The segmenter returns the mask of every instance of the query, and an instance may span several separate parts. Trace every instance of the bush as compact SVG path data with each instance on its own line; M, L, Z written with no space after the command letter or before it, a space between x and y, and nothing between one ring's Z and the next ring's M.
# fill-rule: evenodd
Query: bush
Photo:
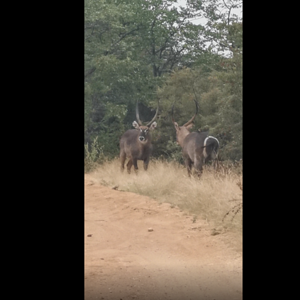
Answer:
M97 136L93 141L89 147L88 143L84 145L85 152L84 163L85 168L85 172L89 172L94 170L98 165L103 163L105 159L103 152L103 145L100 145L100 144L97 139L99 138Z

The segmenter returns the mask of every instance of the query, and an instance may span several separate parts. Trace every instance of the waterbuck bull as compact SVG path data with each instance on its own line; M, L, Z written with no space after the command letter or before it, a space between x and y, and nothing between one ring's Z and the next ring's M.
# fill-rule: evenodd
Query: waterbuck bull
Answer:
M194 115L188 122L181 126L176 123L174 119L174 103L172 109L172 121L176 130L176 136L178 144L181 146L184 160L189 176L191 175L192 164L199 178L203 171L203 166L205 163L205 161L212 160L217 161L218 152L219 146L219 141L215 137L209 136L207 132L190 132L190 128L193 126L193 122L198 112L198 103L194 100L196 104L196 111Z
M153 121L156 119L158 112L158 107L157 107L155 115L151 121L144 126L140 120L139 116L138 105L138 101L136 104L136 115L137 123L135 120L132 124L135 129L131 129L125 132L122 136L120 140L120 151L121 167L121 171L123 171L126 157L130 160L126 164L128 173L130 173L132 165L137 173L138 170L137 160L143 160L144 170L147 170L149 162L150 156L152 152L151 136L150 131L156 129L157 123Z

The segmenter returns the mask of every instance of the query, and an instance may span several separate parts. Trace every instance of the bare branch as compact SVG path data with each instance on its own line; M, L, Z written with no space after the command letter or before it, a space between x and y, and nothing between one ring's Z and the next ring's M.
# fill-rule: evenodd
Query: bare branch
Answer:
M130 31L122 35L120 39L113 43L112 47L113 47L119 43L121 41L127 36L138 30L139 30L138 26L137 28L133 29Z

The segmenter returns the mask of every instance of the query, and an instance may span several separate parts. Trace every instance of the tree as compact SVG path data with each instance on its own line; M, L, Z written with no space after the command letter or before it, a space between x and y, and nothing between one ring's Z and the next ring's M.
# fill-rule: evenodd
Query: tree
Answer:
M154 156L173 156L176 149L175 135L170 118L170 108L176 100L175 111L179 121L186 122L194 111L193 97L198 97L201 111L196 120L196 128L207 125L213 134L225 134L226 150L231 145L235 150L228 153L228 157L238 157L241 150L234 142L241 146L241 135L236 137L241 129L242 39L242 24L237 16L232 15L233 9L241 4L238 0L219 1L215 0L189 1L187 7L175 7L176 0L85 0L85 143L91 143L97 135L103 154L112 157L118 155L118 139L125 130L131 128L131 124L135 117L135 105L138 100L141 118L146 121L152 119L159 99L160 103L160 113L158 119L158 129L153 133ZM190 21L195 17L207 19L205 25L195 25Z
M155 95L157 87L163 82L162 75L167 74L185 60L191 49L195 49L197 45L193 41L202 28L193 25L187 21L189 15L187 11L180 12L172 6L176 1L151 0L147 1L137 0L130 1L122 0L117 1L87 0L85 4L85 142L90 141L104 130L109 128L109 124L113 119L106 118L107 104L112 103L118 105L122 110L126 107L128 114L137 100L149 108L145 118L150 117L152 109L156 107ZM118 119L120 124L119 131L132 124L127 114L122 120Z
M223 159L237 160L242 158L242 62L240 54L236 53L232 58L224 58L220 62L219 70L214 70L210 72L198 66L193 69L185 68L173 72L158 91L158 97L163 99L161 106L161 128L158 133L160 138L155 145L159 155L164 155L171 156L174 151L175 139L175 132L171 118L171 108L174 103L174 117L177 123L181 125L188 121L195 112L194 98L199 102L199 114L194 121L195 125L193 130L209 131L209 134L218 138L220 142L220 154ZM171 141L165 146L164 144L166 140Z

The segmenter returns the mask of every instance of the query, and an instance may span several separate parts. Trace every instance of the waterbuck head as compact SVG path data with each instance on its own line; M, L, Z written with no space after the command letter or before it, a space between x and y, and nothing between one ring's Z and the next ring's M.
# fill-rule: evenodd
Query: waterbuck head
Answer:
M172 110L172 121L176 130L176 136L178 144L182 147L183 147L183 142L185 138L190 132L190 130L193 126L194 125L193 122L198 112L198 104L196 100L194 98L194 101L196 105L196 111L192 118L187 122L181 126L180 127L176 121L175 123L174 116L174 105L173 103Z
M135 121L131 124L138 130L139 130L138 140L143 144L146 144L150 139L150 131L156 128L157 124L157 123L153 121L156 119L158 113L158 109L157 107L155 115L152 120L145 125L142 124L139 117L138 103L137 101L136 108L136 116L137 122Z

